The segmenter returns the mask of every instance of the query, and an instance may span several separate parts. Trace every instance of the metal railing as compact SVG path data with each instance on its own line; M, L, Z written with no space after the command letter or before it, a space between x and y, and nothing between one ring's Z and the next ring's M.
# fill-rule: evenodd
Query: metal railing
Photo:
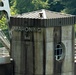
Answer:
M4 47L8 50L9 50L10 53L10 42L9 41L2 30L0 28L0 40Z

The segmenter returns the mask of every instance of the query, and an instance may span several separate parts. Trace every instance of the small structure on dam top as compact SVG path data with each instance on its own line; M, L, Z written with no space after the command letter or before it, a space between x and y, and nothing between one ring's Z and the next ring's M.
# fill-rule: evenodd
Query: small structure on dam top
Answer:
M42 9L42 10L35 11L26 13L19 15L14 16L10 18L10 22L11 36L12 37L11 42L11 56L14 60L15 64L15 75L74 75L74 52L73 54L74 50L74 32L75 16L67 14L63 14Z

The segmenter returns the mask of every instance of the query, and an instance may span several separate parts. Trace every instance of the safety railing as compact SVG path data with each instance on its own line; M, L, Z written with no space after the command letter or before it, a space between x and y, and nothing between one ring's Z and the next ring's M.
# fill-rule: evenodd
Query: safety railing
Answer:
M10 53L10 42L9 41L2 30L0 28L0 40L4 47L8 50L9 50Z

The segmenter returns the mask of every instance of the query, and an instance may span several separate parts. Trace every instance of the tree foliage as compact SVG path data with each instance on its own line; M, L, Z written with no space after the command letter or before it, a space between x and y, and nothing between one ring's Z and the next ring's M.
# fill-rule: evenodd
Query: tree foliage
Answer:
M21 14L22 13L28 12L33 10L32 0L15 0L16 5L15 3L15 9L17 9L17 13Z
M11 2L10 0L10 7L11 15L13 15L17 14L16 4L16 0L12 0Z
M3 15L3 16L0 20L0 29L7 29L7 20L5 15Z
M63 4L65 5L65 9L62 11L64 12L76 15L76 0L60 0L62 3Z
M19 14L27 12L32 11L39 9L45 8L46 10L49 6L48 5L48 0L43 1L45 0L14 0L16 1L11 1L10 3L11 7L11 11L13 9L15 9L17 14L18 12Z
M76 14L76 0L10 0L11 12L11 14L15 14L19 13L19 14L31 11L41 9L50 9L48 10L56 11L60 12L61 11L65 13Z
M17 14L18 13L19 14L27 12L36 10L41 9L48 9L54 11L60 11L64 9L64 5L60 3L62 2L59 0L12 0L10 1L11 9L11 13L13 14Z
M62 12L60 11L64 9L64 5L60 3L62 2L60 1L56 0L58 1L53 1L49 2L50 6L49 10L55 11L58 12Z
M45 9L43 8L48 9L49 7L49 5L48 0L45 1L41 0L32 0L32 3L34 7L34 10L41 9Z

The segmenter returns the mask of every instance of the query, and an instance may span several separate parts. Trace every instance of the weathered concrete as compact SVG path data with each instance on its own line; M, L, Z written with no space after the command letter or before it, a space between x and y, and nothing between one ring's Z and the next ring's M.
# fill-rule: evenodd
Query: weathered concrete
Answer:
M64 40L66 41L61 41L64 43L65 47L65 57L63 63L62 72L69 72L73 71L73 63L75 63L71 60L73 59L72 54L72 47L71 40Z
M45 75L53 75L53 69L54 65L53 67L54 61L53 62L54 59L54 55L53 42L53 27L49 28L46 28L46 40L45 38L46 44L46 65L45 63L46 67Z
M63 26L62 29L62 40L72 40L72 25L70 26Z
M53 42L49 42L51 43L47 43L46 46L46 65L45 63L46 67L46 75L53 75L53 64L54 66L53 57L54 59L53 55L54 57L53 53L54 55L53 50Z
M72 72L68 72L66 73L62 73L62 75L73 75L73 73Z
M43 73L43 42L35 42L35 58L34 56L35 60L35 75L40 75L38 74L42 75Z
M28 35L27 37L25 32L23 32L13 31L12 36L12 42L11 46L12 48L11 55L15 62L15 72L14 70L15 75L41 75L45 74L43 75L55 75L53 74L58 75L74 75L73 72L74 68L73 70L73 57L72 53L73 55L72 51L73 47L72 46L72 26L65 26L63 27L56 27L59 28L59 29L56 29L56 30L55 32L53 27L47 28L43 28L42 27L41 32L34 32L28 33ZM65 46L64 51L64 57L65 55L64 60L63 58L60 63L60 60L59 62L55 60L54 49L55 49L54 46L55 48L54 44L55 46L58 42L62 42L64 45ZM54 72L55 70L56 74ZM61 30L59 30L60 29L61 28ZM55 45L54 43L55 41Z
M53 42L54 35L53 37L54 33L54 28L52 27L48 28L45 29L46 34L45 38L47 39L45 39L46 43Z
M21 70L20 66L21 58L20 59L21 55L21 32L14 32L13 30L12 35L12 43L11 48L12 46L11 55L11 56L15 62L14 64L15 66L15 72L14 70L15 75L18 73L20 73L20 68Z
M41 32L37 33L39 32L34 32L34 74L37 75L42 75L43 73L43 29L41 29Z
M44 27L43 29L42 27L40 32L34 32L34 38L33 38L35 42L43 42L43 33Z
M64 52L65 56L64 61L63 60L62 72L63 74L61 75L74 75L74 69L73 64L74 66L73 57L73 49L72 51L73 48L72 43L73 45L72 40L73 40L72 37L72 26L66 26L62 27L62 42L65 46L65 54Z

